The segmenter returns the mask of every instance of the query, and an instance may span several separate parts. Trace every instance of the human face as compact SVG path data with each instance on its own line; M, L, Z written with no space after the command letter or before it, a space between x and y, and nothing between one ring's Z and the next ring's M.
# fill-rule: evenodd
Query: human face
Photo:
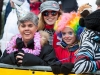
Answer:
M69 45L73 45L76 41L76 37L73 30L71 28L67 27L63 29L62 32L62 37L63 41Z
M30 0L30 3L34 3L40 1L38 0Z
M27 22L22 23L19 25L19 29L20 33L22 36L23 41L27 43L29 41L32 39L33 39L34 35L37 30L37 26L35 26L33 22L29 21L25 21Z
M58 17L58 12L56 11L49 10L45 11L42 13L45 23L49 25L53 25L57 19Z

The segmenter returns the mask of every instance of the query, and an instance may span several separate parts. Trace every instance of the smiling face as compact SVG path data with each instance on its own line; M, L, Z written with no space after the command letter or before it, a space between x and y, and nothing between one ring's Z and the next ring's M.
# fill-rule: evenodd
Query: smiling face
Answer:
M53 25L58 18L58 12L56 11L48 10L43 12L43 16L45 23L49 25Z
M22 23L19 25L19 29L20 33L22 36L23 41L26 43L32 39L33 39L34 35L37 30L37 26L32 23L34 22L29 21L25 21L27 22Z
M76 37L74 32L71 28L67 27L63 29L62 32L62 37L63 41L67 43L69 45L73 45L76 41Z

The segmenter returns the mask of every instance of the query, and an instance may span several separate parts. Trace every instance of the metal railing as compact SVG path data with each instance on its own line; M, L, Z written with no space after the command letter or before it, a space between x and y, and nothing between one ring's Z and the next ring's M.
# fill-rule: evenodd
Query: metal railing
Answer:
M47 71L52 72L52 70L50 66L22 66L18 67L17 65L11 65L0 63L0 68L5 68L12 69L16 69L29 70L42 71ZM95 71L97 72L91 74L97 75L100 75L100 71ZM73 72L73 71L72 70L72 72ZM88 72L88 74L89 74L89 73Z

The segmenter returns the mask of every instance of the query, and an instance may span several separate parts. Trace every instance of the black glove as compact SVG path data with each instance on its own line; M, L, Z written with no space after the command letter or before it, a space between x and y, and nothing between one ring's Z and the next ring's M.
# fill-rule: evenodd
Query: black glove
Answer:
M22 63L19 63L20 60L23 61L24 53L24 51L20 49L21 50L19 50L15 53L16 61L17 66L21 66ZM20 58L16 56L18 56L22 57Z
M21 38L17 38L16 40L16 44L18 49L22 49L24 45L24 44Z
M61 72L61 63L58 61L54 63L51 65L52 72L55 74L60 74Z
M23 53L25 52L21 49L18 49L18 54L19 52Z
M74 66L74 64L72 63L65 63L61 65L61 73L65 74L65 75L69 74L72 70Z

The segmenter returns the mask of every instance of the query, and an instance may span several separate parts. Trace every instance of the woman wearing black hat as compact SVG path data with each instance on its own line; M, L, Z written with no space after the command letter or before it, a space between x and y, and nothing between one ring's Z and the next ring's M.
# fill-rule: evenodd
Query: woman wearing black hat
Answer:
M0 0L0 34L1 36L1 32L2 28L1 30L2 26L1 22L2 24L2 22L1 18L2 20L1 16L2 16L1 12L2 13L3 1L4 0Z

